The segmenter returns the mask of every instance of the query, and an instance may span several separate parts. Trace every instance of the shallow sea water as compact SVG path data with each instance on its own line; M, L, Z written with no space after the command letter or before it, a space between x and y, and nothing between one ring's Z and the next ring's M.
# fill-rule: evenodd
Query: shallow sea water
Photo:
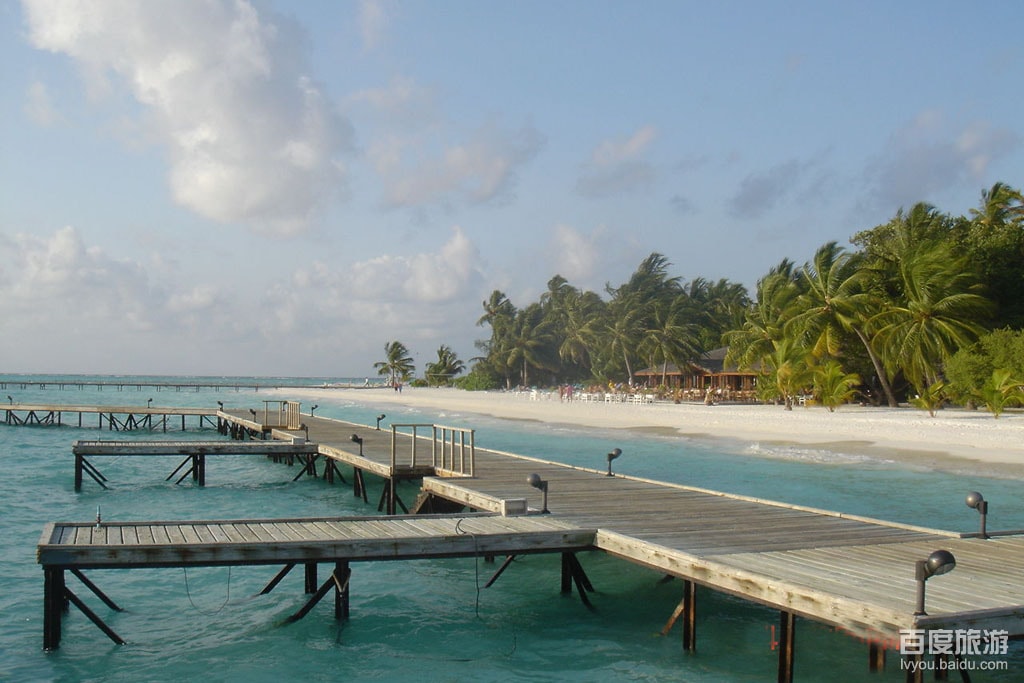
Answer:
M681 651L679 627L665 638L658 634L680 598L680 582L661 583L657 574L595 552L579 556L597 590L590 611L573 595L559 595L559 557L531 556L518 559L491 588L481 588L499 566L471 559L353 564L351 619L337 623L327 600L296 624L281 623L304 603L301 571L293 571L270 595L253 597L277 571L277 567L92 571L89 576L126 611L113 614L71 577L69 584L129 645L115 646L75 608L66 616L60 650L42 652L42 573L34 552L45 522L92 520L99 508L104 520L197 519L375 514L380 483L369 479L370 505L354 497L350 486L303 479L293 483L294 470L257 456L210 459L206 488L164 482L177 463L174 459L102 458L98 463L112 486L105 491L87 479L81 493L74 492L71 444L76 439L125 438L124 434L73 427L16 427L0 424L0 511L4 577L0 600L0 680L21 681L325 681L688 681L727 682L776 680L777 657L771 646L778 613L706 589L699 592L697 653ZM420 420L475 427L479 446L601 469L611 447L623 449L617 472L910 523L959 530L975 530L978 516L962 503L967 490L980 489L991 502L990 528L1024 528L1020 481L900 467L895 461L777 446L700 442L685 438L506 421L481 416L406 410L385 420ZM807 621L798 619L796 674L797 681L903 681L896 655L881 675L868 672L866 644ZM24 389L7 385L18 401L120 405L160 405L254 407L281 396L248 390L156 391L149 389ZM372 425L383 407L355 404L340 390L336 399L320 401L317 415ZM973 681L1017 681L1024 678L1024 648L1013 642L1006 672L972 672ZM197 431L190 421L188 432L133 432L130 438L216 438L213 430ZM413 500L416 486L402 489L402 500Z

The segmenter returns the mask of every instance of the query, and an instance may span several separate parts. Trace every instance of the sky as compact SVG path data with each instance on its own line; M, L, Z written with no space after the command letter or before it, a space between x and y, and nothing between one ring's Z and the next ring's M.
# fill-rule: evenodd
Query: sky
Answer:
M726 278L749 287L784 257L803 264L824 242L848 240L922 200L955 215L966 214L995 181L1024 187L1024 4L1017 1L732 2L560 0L0 0L0 372L371 377L390 340L408 346L420 375L443 343L468 362L491 331L476 324L492 291L501 290L518 307L536 301L556 273L577 287L601 293L626 281L646 255L660 252L682 280Z

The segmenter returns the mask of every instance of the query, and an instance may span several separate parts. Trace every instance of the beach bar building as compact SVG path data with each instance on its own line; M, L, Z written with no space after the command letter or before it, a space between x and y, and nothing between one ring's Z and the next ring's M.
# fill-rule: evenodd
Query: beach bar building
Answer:
M733 365L725 363L728 347L722 347L704 353L698 361L691 362L681 367L671 363L661 366L655 366L636 372L635 376L641 381L652 387L664 384L667 389L681 391L686 400L702 400L709 389L719 400L753 400L758 374L755 370L742 371Z

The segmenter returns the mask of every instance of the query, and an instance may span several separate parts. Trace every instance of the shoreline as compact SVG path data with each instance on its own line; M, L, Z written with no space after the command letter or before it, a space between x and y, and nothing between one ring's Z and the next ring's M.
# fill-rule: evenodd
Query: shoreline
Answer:
M317 402L333 401L379 406L388 405L483 415L500 419L640 432L664 437L679 436L711 444L727 442L754 457L777 457L757 454L762 448L801 448L866 457L880 461L967 474L1024 479L1024 413L1005 413L998 419L984 410L943 409L933 419L927 412L912 408L844 406L832 413L820 406L797 407L787 412L782 406L737 404L713 405L661 402L643 405L559 400L558 394L543 393L534 401L529 393L492 391L472 392L451 388L405 388L399 393L392 389L364 390L321 388L275 390L275 394Z

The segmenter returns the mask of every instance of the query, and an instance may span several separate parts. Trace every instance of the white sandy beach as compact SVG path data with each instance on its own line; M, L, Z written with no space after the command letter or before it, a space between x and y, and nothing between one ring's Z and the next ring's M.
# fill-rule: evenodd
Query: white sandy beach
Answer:
M528 393L500 392L470 392L454 389L404 388L401 393L388 389L337 389L281 390L289 399L302 401L304 413L310 403L337 401L363 403L367 405L398 405L460 413L476 413L500 418L613 429L639 429L714 439L725 438L753 444L797 444L829 451L864 454L929 467L1024 478L1024 413L1005 413L998 420L984 410L943 409L933 418L923 411L907 407L895 408L844 406L832 414L822 407L797 407L788 412L780 406L677 404L662 402L648 404L560 401L557 392L532 399Z

